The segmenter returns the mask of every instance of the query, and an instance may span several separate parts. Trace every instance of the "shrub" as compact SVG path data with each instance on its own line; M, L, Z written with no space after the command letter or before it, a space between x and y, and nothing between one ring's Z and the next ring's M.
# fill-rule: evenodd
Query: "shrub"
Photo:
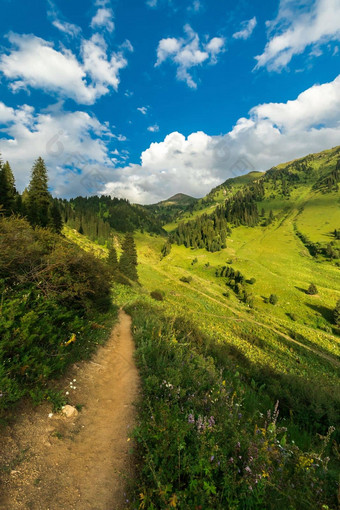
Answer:
M269 298L269 303L273 305L276 305L278 303L278 299L277 295L273 294L271 294Z
M110 278L107 268L94 255L87 253L59 236L45 229L31 227L25 219L11 218L0 218L0 279L1 309L0 332L0 408L5 408L23 396L29 394L36 400L42 395L49 396L46 392L46 385L49 379L61 374L69 363L86 355L89 348L87 339L90 335L90 318L99 312L108 310L111 304L111 291Z
M181 283L182 282L187 283L191 283L192 279L192 277L191 276L185 277L186 276L180 278Z
M307 290L307 294L310 295L314 295L318 294L318 291L316 285L313 283L311 283L308 288Z
M159 290L155 290L151 292L150 295L152 298L158 301L163 301L164 299L164 292Z
M249 285L250 284L252 285L256 283L256 279L255 278L251 278L249 281Z

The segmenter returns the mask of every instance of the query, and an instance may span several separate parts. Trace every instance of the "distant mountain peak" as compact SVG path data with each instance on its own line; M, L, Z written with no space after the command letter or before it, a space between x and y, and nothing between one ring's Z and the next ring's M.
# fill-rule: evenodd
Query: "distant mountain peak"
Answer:
M183 206L190 205L196 202L198 199L183 193L177 193L169 198L158 203L157 205L161 205L165 206L170 205L179 205Z

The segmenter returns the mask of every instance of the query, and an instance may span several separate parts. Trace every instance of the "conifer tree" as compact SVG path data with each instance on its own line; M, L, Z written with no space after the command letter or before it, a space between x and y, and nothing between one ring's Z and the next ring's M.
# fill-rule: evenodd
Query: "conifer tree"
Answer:
M12 214L15 210L16 201L16 197L17 193L15 187L15 182L13 174L10 166L8 162L3 164L0 160L0 204L2 205L6 215Z
M47 172L44 160L40 156L34 164L32 170L31 179L28 191L28 217L31 224L43 227L47 227L49 218L48 214L51 197L48 191L48 179Z
M131 280L138 281L137 266L138 265L137 258L137 253L135 245L133 236L131 233L127 233L125 237L124 241L122 245L122 249L123 251L119 261L119 271L125 276Z
M117 273L119 265L118 261L117 252L113 244L110 244L109 249L108 257L107 261L108 263L109 269L112 275L114 275Z
M308 288L307 290L307 294L312 295L316 295L318 292L316 285L313 283L311 283Z
M54 200L53 202L50 206L49 211L49 221L48 225L51 230L56 233L59 234L61 233L63 225L62 217L57 203Z

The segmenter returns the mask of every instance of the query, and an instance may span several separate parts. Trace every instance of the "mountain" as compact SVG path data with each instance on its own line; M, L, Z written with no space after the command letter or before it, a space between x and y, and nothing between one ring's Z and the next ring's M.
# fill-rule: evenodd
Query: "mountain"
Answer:
M154 204L160 207L166 207L176 205L185 206L189 206L197 202L198 200L199 199L190 196L183 193L178 193L167 199L156 204Z
M177 223L172 223L164 228L173 233L172 237L177 243L194 248L205 246L209 250L215 251L224 248L227 229L244 225L252 227L257 226L267 226L275 221L287 217L294 217L294 227L298 236L313 255L323 255L334 259L338 258L340 247L334 232L339 230L340 222L338 202L339 198L340 162L340 146L335 148L282 164L265 172L253 172L244 176L229 179L211 191L207 196L200 200L189 210L185 208L177 213Z
M185 212L193 210L194 206L199 200L183 193L177 193L168 199L151 205L143 206L147 211L152 214L154 218L161 222L162 225L178 220Z

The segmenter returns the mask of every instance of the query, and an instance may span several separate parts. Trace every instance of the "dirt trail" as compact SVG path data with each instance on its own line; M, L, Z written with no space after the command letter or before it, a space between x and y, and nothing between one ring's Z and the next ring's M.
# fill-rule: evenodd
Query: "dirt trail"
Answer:
M126 498L124 494L126 478L133 476L132 460L129 451L132 442L129 438L135 415L133 403L137 397L139 383L137 371L133 361L134 344L131 334L131 318L120 310L119 321L106 345L100 348L92 361L76 364L68 381L75 379L76 390L70 389L71 402L85 405L76 418L67 418L56 415L48 417L50 409L44 405L24 413L16 422L11 430L5 430L0 440L0 466L10 465L9 472L0 471L0 510L30 509L35 510L114 510L124 508Z

